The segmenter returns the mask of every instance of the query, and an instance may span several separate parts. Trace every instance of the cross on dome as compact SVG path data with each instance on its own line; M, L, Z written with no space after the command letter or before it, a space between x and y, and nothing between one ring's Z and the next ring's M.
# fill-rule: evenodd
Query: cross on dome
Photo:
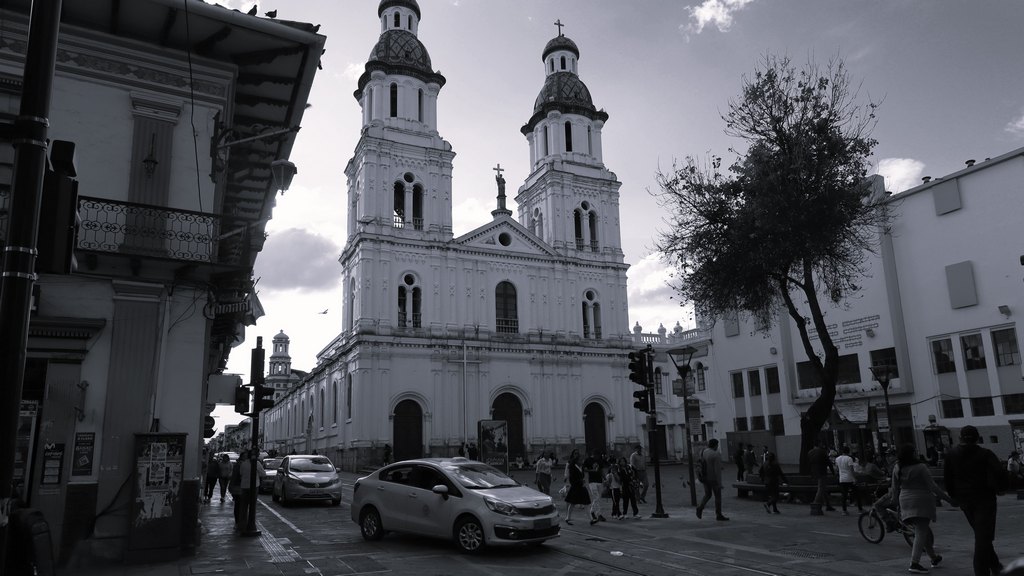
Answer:
M558 28L558 35L561 36L562 34L561 28L565 25L560 22L560 18L554 23Z

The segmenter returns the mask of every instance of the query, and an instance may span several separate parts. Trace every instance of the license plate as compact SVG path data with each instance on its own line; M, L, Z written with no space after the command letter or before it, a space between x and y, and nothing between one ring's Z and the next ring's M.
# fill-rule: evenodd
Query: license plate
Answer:
M535 521L534 528L537 529L542 529L549 528L552 523L550 518L545 519L539 519Z

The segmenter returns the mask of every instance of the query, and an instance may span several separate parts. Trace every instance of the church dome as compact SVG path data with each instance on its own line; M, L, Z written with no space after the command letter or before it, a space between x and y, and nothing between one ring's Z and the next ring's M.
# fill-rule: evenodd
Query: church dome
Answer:
M589 90L576 74L569 72L557 72L548 75L535 102L534 112L539 112L547 105L557 105L573 107L582 107L592 110L594 107Z
M414 33L399 29L391 29L382 33L377 43L371 51L364 72L360 78L355 96L359 99L364 88L369 81L371 71L380 70L387 74L399 74L411 76L428 83L435 83L441 86L445 85L445 78L440 74L433 71L430 58L426 48Z
M378 10L378 16L379 18L388 7L398 6L405 7L413 11L418 19L421 19L420 9L416 0L381 0Z
M551 40L546 44L542 54L542 61L545 60L550 53L560 50L566 50L572 52L578 58L580 55L577 45L570 39L563 35L559 35Z

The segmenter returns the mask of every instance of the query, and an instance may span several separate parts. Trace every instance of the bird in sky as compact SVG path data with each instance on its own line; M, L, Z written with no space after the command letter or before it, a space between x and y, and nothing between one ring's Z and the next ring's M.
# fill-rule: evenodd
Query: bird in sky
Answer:
M256 15L258 10L258 5L254 5L247 13L249 15Z
M328 313L328 309L322 310L324 311L319 312L319 314L323 315Z

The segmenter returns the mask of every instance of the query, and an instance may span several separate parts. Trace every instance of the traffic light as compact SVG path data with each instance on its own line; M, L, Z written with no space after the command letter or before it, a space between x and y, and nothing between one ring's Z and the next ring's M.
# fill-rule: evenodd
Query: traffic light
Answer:
M650 389L652 384L648 376L649 370L649 359L645 351L635 351L628 354L629 362L628 367L630 371L629 379L643 388L632 393L633 397L637 399L634 403L634 408L644 413L650 413Z
M258 413L265 409L270 408L274 405L273 395L275 391L274 388L257 384L254 387L253 413Z
M81 221L78 208L78 186L74 143L60 140L52 142L49 165L45 171L41 200L40 221L37 234L38 255L36 269L39 273L69 274L77 270L77 261L75 255Z
M204 438L212 438L215 434L215 420L213 416L206 415L204 421Z
M235 412L244 415L249 413L249 389L245 386L239 386L235 388L234 401Z
M638 385L646 388L648 386L647 377L647 357L645 353L641 351L636 351L628 353L629 362L628 367L630 371L629 379Z

